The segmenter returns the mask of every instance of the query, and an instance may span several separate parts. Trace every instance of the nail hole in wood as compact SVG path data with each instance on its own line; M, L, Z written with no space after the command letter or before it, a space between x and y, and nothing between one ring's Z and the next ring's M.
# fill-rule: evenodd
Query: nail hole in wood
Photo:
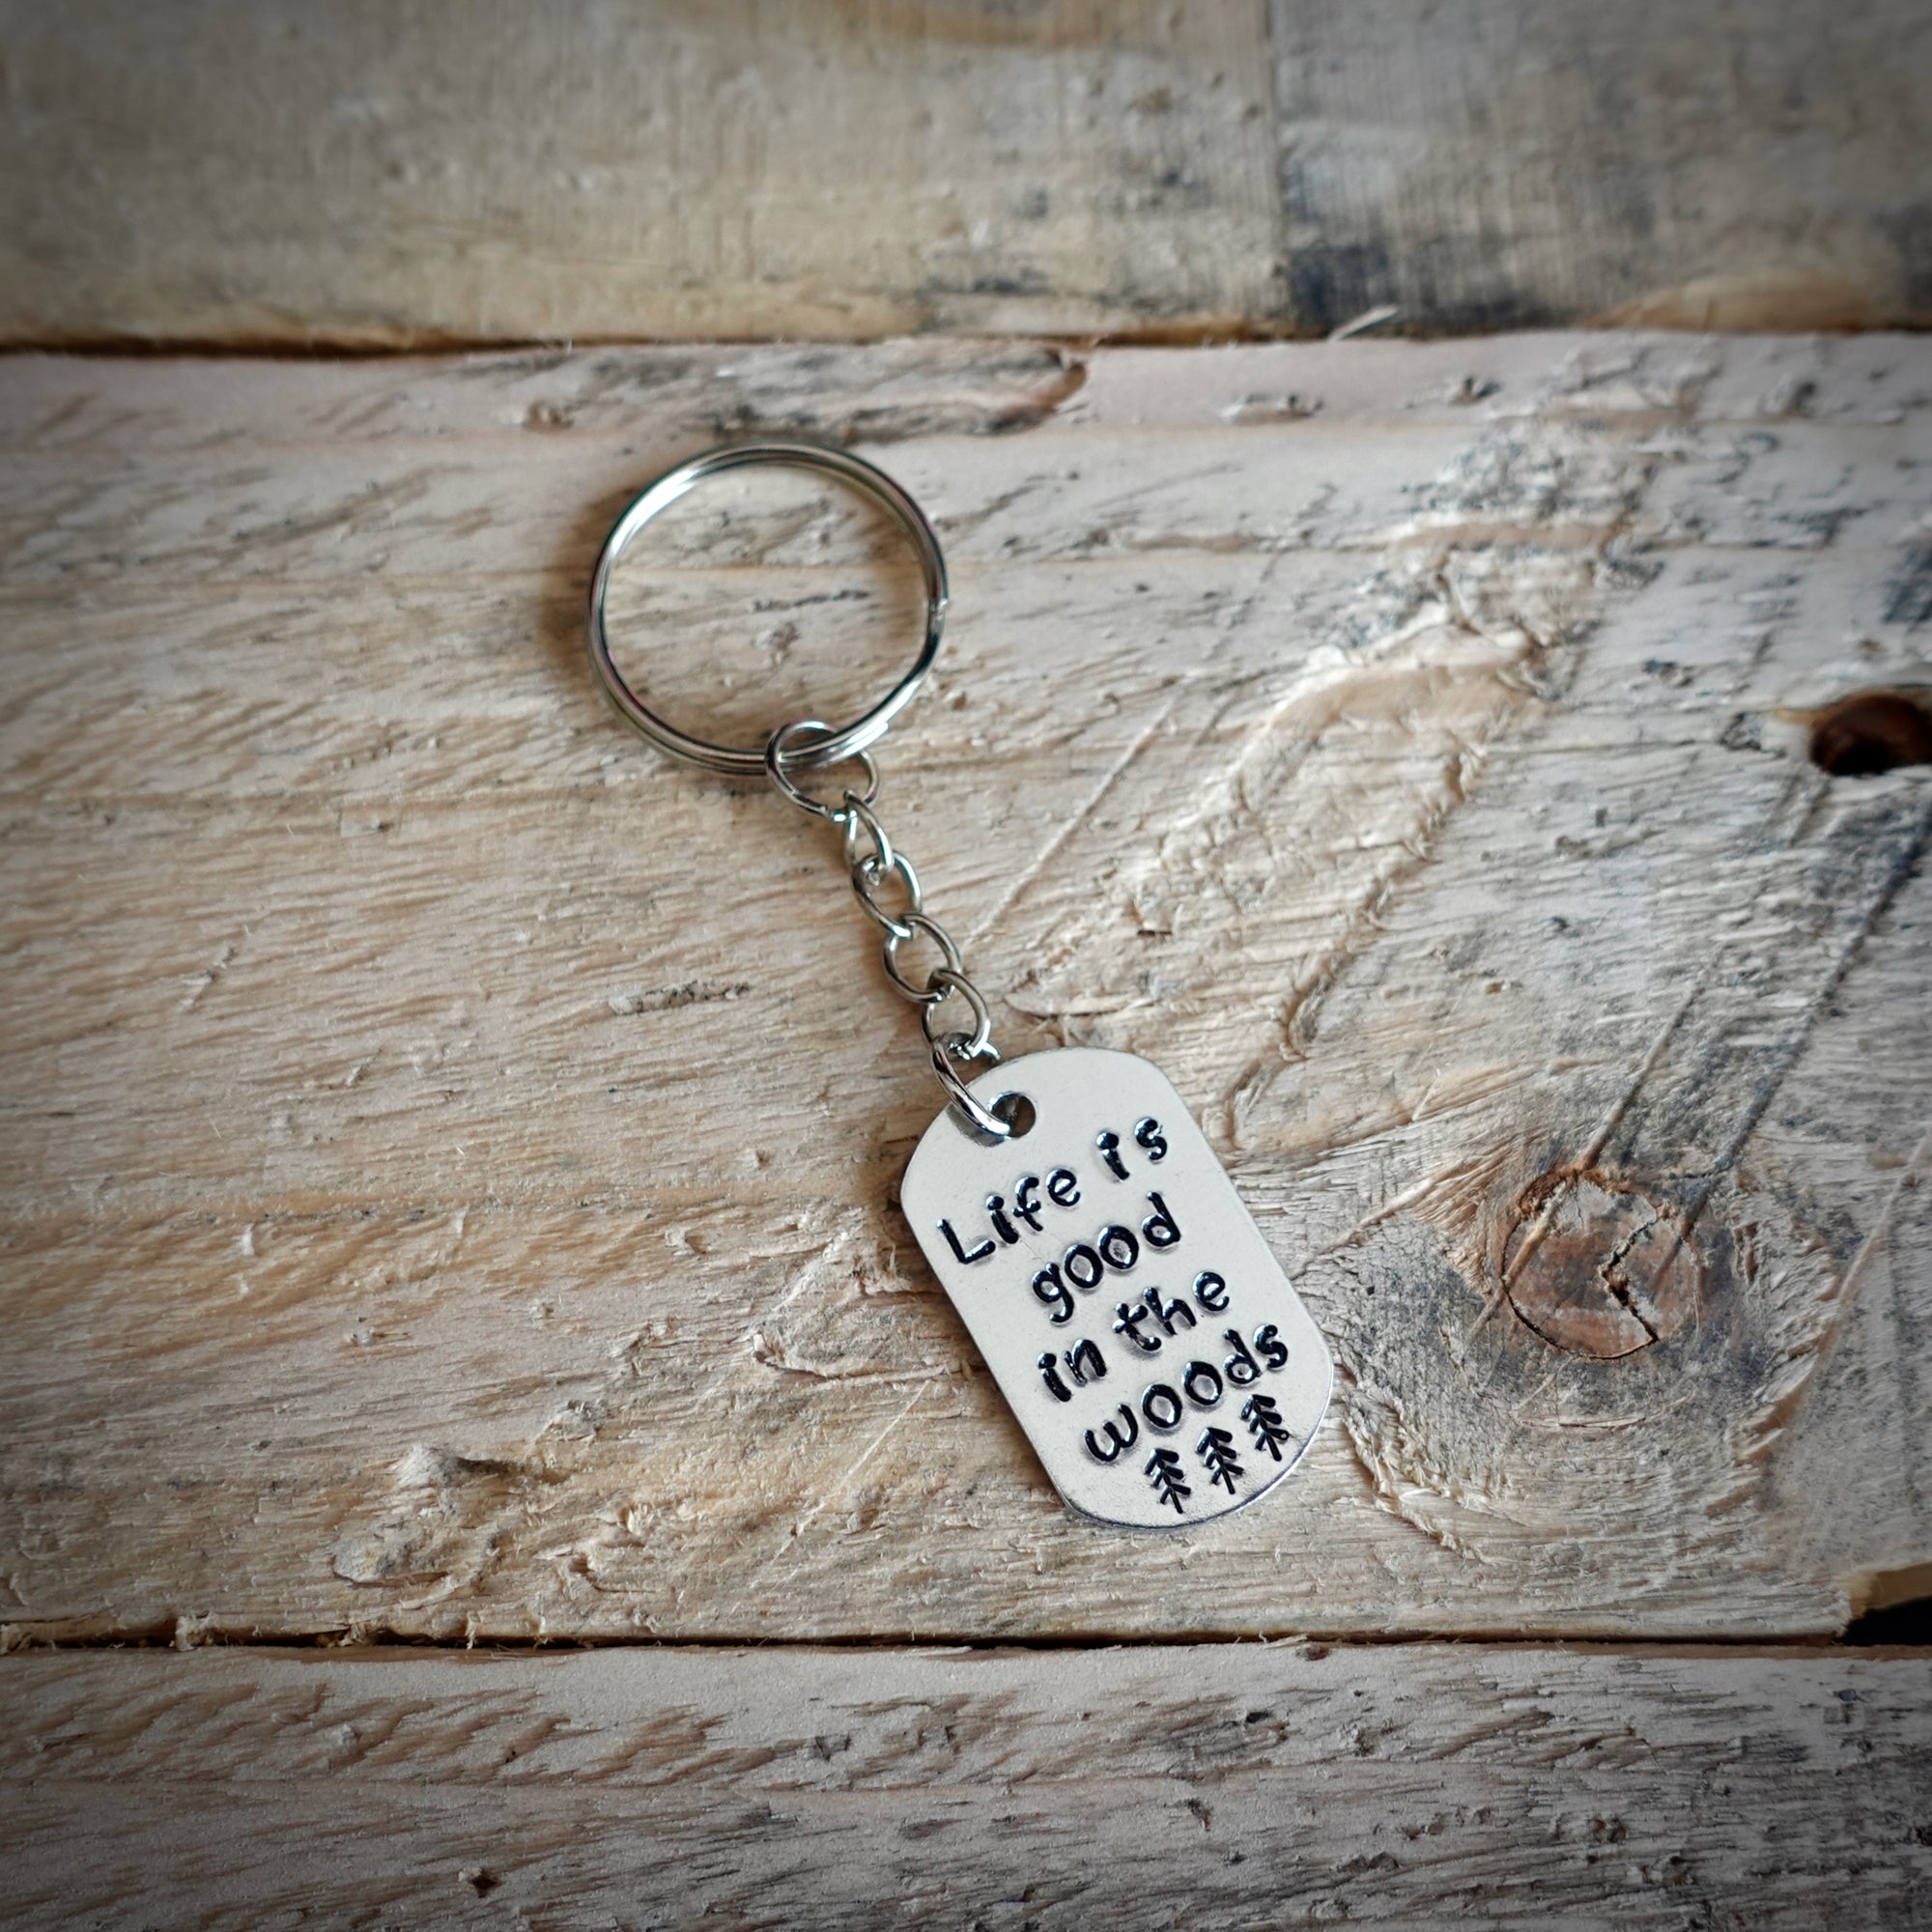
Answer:
M1878 775L1904 765L1932 764L1932 708L1922 696L1899 691L1875 690L1855 694L1813 714L1808 744L1809 760L1833 776L1859 777Z

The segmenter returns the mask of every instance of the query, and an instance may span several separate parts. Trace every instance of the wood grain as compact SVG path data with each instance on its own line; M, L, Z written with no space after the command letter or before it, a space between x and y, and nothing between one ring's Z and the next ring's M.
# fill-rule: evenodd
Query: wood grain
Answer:
M342 365L16 358L0 370L6 1038L0 1172L10 1347L0 1364L0 1590L15 1634L1095 1637L1236 1633L1779 1634L1831 1631L1927 1560L1930 1021L1922 997L1932 771L1833 780L1804 760L1808 710L1865 685L1926 686L1928 351L1918 342L1614 336L1061 355L1010 345L629 351ZM1212 1531L1148 1543L1080 1526L1058 1509L892 1207L895 1179L938 1097L817 829L768 799L669 768L612 721L582 666L577 611L594 547L627 491L730 422L867 439L937 517L955 574L944 668L887 747L885 810L997 1008L1008 1051L1080 1041L1147 1051L1189 1097L1345 1365L1333 1418L1280 1499ZM738 721L875 678L901 649L905 571L838 505L753 480L698 500L625 581L634 659L696 719L723 688Z
M1583 0L1453 0L1422 14L1399 0L1333 8L1318 0L1270 0L1282 140L1286 313L1301 327L1332 327L1379 305L1394 305L1411 326L1451 331L1537 327L1594 319L1695 329L1872 327L1932 322L1932 115L1919 78L1932 63L1932 29L1922 9L1866 0L1826 10L1810 0L1756 0L1689 9L1655 0L1604 8Z
M755 337L873 338L930 327L1019 332L1232 327L1270 307L1276 198L1265 16L1259 1L999 4L583 0L539 14L516 4L299 7L219 0L165 16L120 0L95 0L59 19L24 4L6 11L11 106L0 133L9 172L34 187L8 202L0 336L17 340L126 337L394 346L438 341Z
M0 212L0 341L382 347L552 340L876 338L922 330L1178 338L1321 333L1386 304L1406 333L1621 320L1690 328L1869 327L1932 322L1932 134L1923 84L1932 29L1912 0L1738 0L1724 7L1505 0L1331 7L1318 1L829 0L781 7L677 0L574 0L568 5L214 0L165 11L119 0L7 1L0 156L16 188Z
M920 1922L1002 1928L1180 1923L1207 1928L1338 1923L1679 1927L1690 1923L1905 1932L1932 1911L1932 1663L1922 1657L1768 1656L1419 1646L1334 1651L1225 1645L1074 1654L638 1650L540 1658L225 1652L13 1657L0 1669L0 1898L20 1929L125 1921L165 1928L322 1923L869 1927Z

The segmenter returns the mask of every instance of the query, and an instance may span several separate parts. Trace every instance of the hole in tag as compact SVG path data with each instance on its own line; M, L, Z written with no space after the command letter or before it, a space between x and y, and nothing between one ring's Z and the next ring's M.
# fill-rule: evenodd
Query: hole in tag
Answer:
M992 1103L988 1111L1009 1126L1012 1139L1024 1138L1032 1129L1037 1121L1037 1112L1031 1099L1023 1094L1008 1093Z

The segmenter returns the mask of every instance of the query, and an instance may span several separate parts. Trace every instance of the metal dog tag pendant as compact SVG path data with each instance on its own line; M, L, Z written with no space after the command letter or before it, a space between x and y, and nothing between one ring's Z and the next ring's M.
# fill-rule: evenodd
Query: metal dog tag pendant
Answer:
M900 1199L916 1236L1060 1492L1075 1509L1111 1525L1155 1529L1202 1522L1251 1503L1295 1466L1325 1410L1333 1379L1329 1350L1173 1086L1152 1065L1132 1055L1085 1048L1049 1051L995 1066L967 1085L987 1108L1017 1093L1032 1102L1034 1122L1024 1135L999 1141L975 1132L952 1106L927 1127L907 1167Z

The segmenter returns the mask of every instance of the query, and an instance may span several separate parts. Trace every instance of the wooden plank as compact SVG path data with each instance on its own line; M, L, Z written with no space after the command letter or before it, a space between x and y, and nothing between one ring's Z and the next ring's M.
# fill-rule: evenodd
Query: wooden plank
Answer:
M1817 1634L1901 1591L1928 1554L1925 905L1932 772L1832 780L1804 761L1803 710L1863 684L1922 685L1927 349L1914 342L1557 338L1098 354L1079 368L999 345L599 354L342 365L16 359L0 372L7 1039L0 1176L11 1346L0 1367L0 1514L8 1622L22 1632L778 1637L1255 1633ZM887 814L989 991L1009 1052L1073 1040L1147 1050L1192 1100L1345 1364L1335 1414L1282 1498L1202 1536L1123 1540L1059 1510L891 1207L894 1179L937 1100L817 830L766 799L668 768L611 721L582 668L577 611L591 554L624 492L714 429L858 424L942 523L957 591L945 668L887 746ZM695 718L732 676L739 726L875 676L901 649L905 573L838 507L754 479L698 501L626 584L634 642Z
M9 91L0 153L16 183L0 228L0 340L147 339L382 345L545 339L873 338L931 327L1019 332L1238 328L1271 303L1277 213L1265 16L1260 1L1056 0L1016 8L990 0L895 0L891 5L582 4L538 15L518 5L260 5L229 0L166 16L121 0L90 0L58 19L28 4L5 9Z
M1932 131L1922 85L1932 28L1911 0L1761 0L1747 9L1474 0L1431 7L1191 0L1191 5L823 0L814 7L590 0L560 11L427 0L400 12L343 1L201 4L186 14L102 0L51 10L8 0L0 155L18 188L0 212L0 341L377 346L597 339L875 338L923 329L1155 337L1321 333L1385 304L1411 333L1621 320L1693 328L1880 327L1932 322Z
M543 1657L216 1652L14 1656L0 1665L0 1898L18 1928L104 1922L220 1928L309 1921L861 1926L929 1922L1050 1929L1115 1923L1679 1926L1688 1922L1904 1932L1932 1911L1932 1662L1922 1656L1741 1655L1413 1646L1336 1650L1227 1645L1069 1653L623 1651Z
M1932 115L1919 78L1932 61L1932 24L1921 8L1866 0L1825 11L1806 0L1756 0L1742 8L1682 8L1658 0L1603 8L1584 0L1451 0L1419 16L1400 0L1332 8L1317 0L1271 0L1283 144L1287 311L1302 327L1332 327L1373 307L1395 305L1410 326L1449 331L1525 327L1596 319L1691 329L1880 327L1932 322Z

